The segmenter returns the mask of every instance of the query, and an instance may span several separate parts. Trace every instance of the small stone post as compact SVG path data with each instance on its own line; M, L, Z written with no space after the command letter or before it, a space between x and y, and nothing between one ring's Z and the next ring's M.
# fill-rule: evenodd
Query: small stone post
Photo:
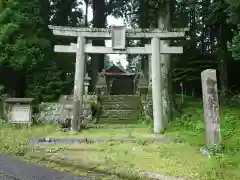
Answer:
M151 63L152 83L152 89L153 109L153 113L154 129L154 133L158 134L159 133L163 133L164 129L163 113L162 98L162 93L161 91L162 89L161 72L158 71L161 71L160 56L159 49L160 51L160 39L158 38L152 38L151 42L152 56Z
M84 51L85 41L84 37L78 37L77 44L76 61L75 66L75 70L74 89L73 108L73 117L71 123L71 131L75 131L74 132L78 131L79 126L80 128L79 123L80 123L83 111L83 104L84 84L85 56Z
M208 70L204 70L201 74L202 84L203 104L204 110L205 130L206 145L209 147L215 147L219 145L221 140L220 131L220 122L219 107L218 94L217 83L216 70L212 69L206 69Z

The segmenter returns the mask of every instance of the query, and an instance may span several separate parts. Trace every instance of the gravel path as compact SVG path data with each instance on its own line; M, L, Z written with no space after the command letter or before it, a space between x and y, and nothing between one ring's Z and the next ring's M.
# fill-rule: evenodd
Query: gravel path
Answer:
M90 178L84 177L80 177L74 176L68 173L54 172L47 168L41 167L37 165L29 163L26 162L18 159L7 156L0 156L0 180L90 180Z

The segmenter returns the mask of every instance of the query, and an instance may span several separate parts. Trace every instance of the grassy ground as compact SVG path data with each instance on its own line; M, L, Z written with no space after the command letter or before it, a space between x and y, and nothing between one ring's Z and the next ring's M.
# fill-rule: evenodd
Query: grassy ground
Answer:
M168 131L163 135L156 135L159 137L180 137L184 139L184 143L161 143L149 144L141 139L155 137L152 133L150 128L145 124L135 124L131 123L131 125L112 124L87 129L77 134L70 134L55 130L57 126L37 126L29 129L25 128L20 128L2 125L0 141L0 152L8 153L18 155L24 155L26 159L48 166L57 170L71 171L77 174L86 174L93 175L98 172L98 178L101 175L121 173L131 177L122 179L139 179L136 175L146 172L158 173L166 175L185 177L192 179L223 180L234 180L240 179L240 119L240 110L232 108L222 108L221 115L221 129L223 144L222 149L214 153L210 159L202 155L199 150L204 144L204 132L203 113L201 103L187 99L184 105L182 114L180 114L169 125ZM140 140L135 143L124 143L112 142L106 143L76 144L66 145L62 144L52 145L46 145L33 149L26 146L26 140L33 137L75 138L80 137L105 138L136 138ZM105 176L110 179L117 179L117 176Z
M0 153L3 154L17 155L19 156L24 155L27 151L29 147L28 146L28 140L32 138L38 138L43 137L47 134L50 134L56 131L56 126L44 125L32 126L34 127L29 128L22 126L14 126L6 124L0 123L0 130L1 128L0 135Z

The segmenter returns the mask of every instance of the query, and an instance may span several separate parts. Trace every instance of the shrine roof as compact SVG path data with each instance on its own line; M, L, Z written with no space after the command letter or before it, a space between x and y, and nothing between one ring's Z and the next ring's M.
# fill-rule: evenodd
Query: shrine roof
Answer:
M113 65L109 67L105 70L105 73L108 75L135 75L135 73L128 72L128 71L121 67L114 65Z

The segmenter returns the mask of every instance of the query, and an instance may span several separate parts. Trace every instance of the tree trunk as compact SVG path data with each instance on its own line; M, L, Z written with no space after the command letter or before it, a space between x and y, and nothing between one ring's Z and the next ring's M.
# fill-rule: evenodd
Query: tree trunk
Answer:
M161 90L162 94L163 108L163 115L165 124L165 128L169 120L171 120L172 116L172 83L171 64L171 55L169 54L161 54L161 66L162 78L161 78L163 82L163 89ZM169 2L166 6L165 12L160 14L158 21L158 28L170 28L170 6ZM166 44L166 45L170 45L170 40L163 40L165 41L160 41L162 42L161 45Z
M228 55L227 40L224 34L224 27L221 23L219 29L219 64L218 64L220 87L220 101L223 106L225 103L227 92L228 85L227 72L227 65Z
M149 28L149 25L147 17L145 4L145 0L141 0L140 3L140 9L139 7L140 15L139 19L140 23L140 28ZM143 73L145 78L149 78L149 73L148 71L149 67L148 56L146 55L142 55L141 58L141 69ZM141 41L141 45L143 45L148 44L148 40L144 38Z
M105 5L105 1L103 0L93 0L93 27L96 28L104 28L106 24ZM91 62L92 71L91 78L92 82L91 83L92 90L94 90L96 84L98 72L101 72L104 67L104 54L95 54L97 55L92 55ZM103 40L93 40L92 42L93 46L105 46L105 41Z
M89 0L84 0L85 4L85 26L88 27L88 10L89 4Z

